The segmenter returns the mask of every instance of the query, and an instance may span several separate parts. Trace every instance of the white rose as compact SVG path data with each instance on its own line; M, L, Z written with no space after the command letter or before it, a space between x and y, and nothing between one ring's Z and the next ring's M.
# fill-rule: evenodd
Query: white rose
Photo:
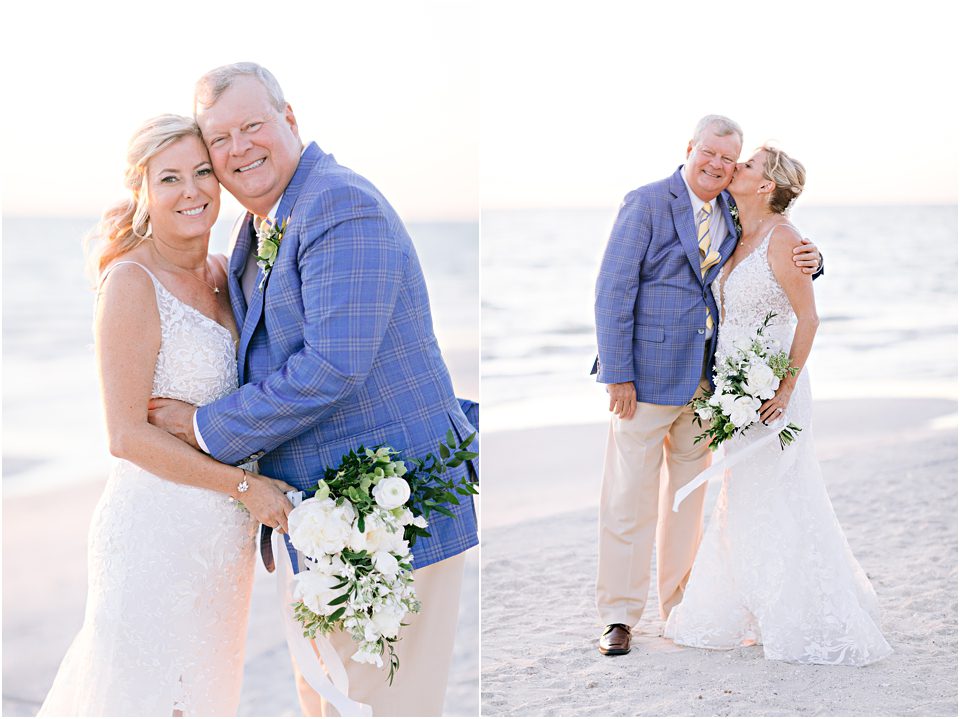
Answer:
M311 567L309 571L321 574L342 576L346 566L342 560L338 555L323 555L322 557L313 559L311 563Z
M712 407L702 407L696 410L697 415L704 421L711 421L714 415Z
M768 365L760 362L756 362L749 367L747 374L747 380L744 390L755 397L765 400L774 396L774 391L779 385L779 380Z
M748 396L738 398L733 401L731 411L729 412L730 420L736 427L742 428L759 419L759 414L757 411L761 404L760 400Z
M389 549L392 544L390 534L383 520L372 512L364 517L364 532L359 531L359 520L354 523L349 541L349 547L355 551L365 551L372 554L385 549Z
M304 501L289 514L289 537L294 546L308 556L318 558L325 554L338 555L344 548L349 540L355 517L354 509L348 502L338 506L334 500L328 497L324 499L311 498Z
M374 613L370 620L369 627L380 636L388 638L394 638L399 632L401 623L404 615L403 611L391 606L392 607L384 607Z
M719 396L719 406L724 415L730 416L733 410L734 404L737 398L737 395L729 394L723 394Z
M373 489L373 496L378 505L384 509L390 510L404 505L410 497L410 486L405 480L398 476L382 478Z
M402 527L389 534L388 543L389 551L401 556L405 556L409 552L409 547L404 537L404 531Z
M333 613L338 607L328 604L345 592L345 588L334 589L333 587L341 583L341 579L330 574L310 570L298 573L295 578L295 585L293 591L293 598L301 600L310 610L319 615L327 616Z
M371 646L367 645L362 647L350 657L354 662L362 663L375 664L378 668L382 668L383 662L380 653Z
M395 578L400 571L399 562L390 552L384 551L378 551L373 556L373 563L375 568L382 574L390 578Z

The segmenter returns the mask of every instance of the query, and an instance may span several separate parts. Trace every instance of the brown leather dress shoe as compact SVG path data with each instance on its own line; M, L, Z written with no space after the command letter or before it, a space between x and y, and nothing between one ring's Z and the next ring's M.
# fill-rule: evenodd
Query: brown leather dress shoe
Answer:
M630 652L631 630L627 625L618 623L609 625L605 629L600 639L599 652L603 655L611 656L614 655L623 655Z

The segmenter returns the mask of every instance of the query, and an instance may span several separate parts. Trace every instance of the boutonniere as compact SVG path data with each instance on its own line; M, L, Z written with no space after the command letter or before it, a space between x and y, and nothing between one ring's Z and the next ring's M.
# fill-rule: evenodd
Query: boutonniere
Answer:
M742 235L742 228L741 223L739 217L739 211L736 205L732 201L729 205L731 215L735 225L736 236L738 240Z
M263 271L263 276L258 288L262 290L267 278L270 273L278 255L279 247L288 224L289 218L286 219L278 226L267 218L263 218L257 230L258 243L257 248L257 264Z

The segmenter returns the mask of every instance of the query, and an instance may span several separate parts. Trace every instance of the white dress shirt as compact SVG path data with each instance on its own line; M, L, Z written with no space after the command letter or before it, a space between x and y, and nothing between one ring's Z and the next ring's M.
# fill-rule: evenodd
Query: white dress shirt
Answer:
M711 239L710 250L719 252L719 248L727 233L726 223L722 212L718 211L718 203L717 198L713 198L709 203L711 207L710 226L710 235ZM697 219L705 201L699 198L690 187L685 176L685 165L681 175L688 192L694 215L694 224L697 225Z
M717 197L709 201L711 209L709 232L711 241L710 246L710 251L715 251L719 253L719 249L727 233L726 223L722 213L719 209ZM694 215L694 224L697 225L697 220L705 202L696 195L690 187L685 176L685 165L680 174L688 192ZM706 328L705 340L712 339L715 329L711 326Z

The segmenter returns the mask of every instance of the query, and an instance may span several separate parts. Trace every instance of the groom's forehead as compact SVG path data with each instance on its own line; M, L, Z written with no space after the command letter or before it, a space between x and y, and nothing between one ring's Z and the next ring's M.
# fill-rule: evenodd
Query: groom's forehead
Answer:
M235 128L241 128L253 122L263 121L269 112L269 105L253 102L231 105L216 103L208 108L198 109L197 121L203 135L208 135L220 132L225 132Z
M201 126L205 124L211 127L226 124L232 125L244 123L261 118L273 108L268 93L261 83L251 78L252 82L237 82L229 87L210 105L198 105L196 113L197 119Z
M721 136L706 131L696 144L698 147L716 152L724 152L739 155L742 148L742 144L738 140L735 134Z

